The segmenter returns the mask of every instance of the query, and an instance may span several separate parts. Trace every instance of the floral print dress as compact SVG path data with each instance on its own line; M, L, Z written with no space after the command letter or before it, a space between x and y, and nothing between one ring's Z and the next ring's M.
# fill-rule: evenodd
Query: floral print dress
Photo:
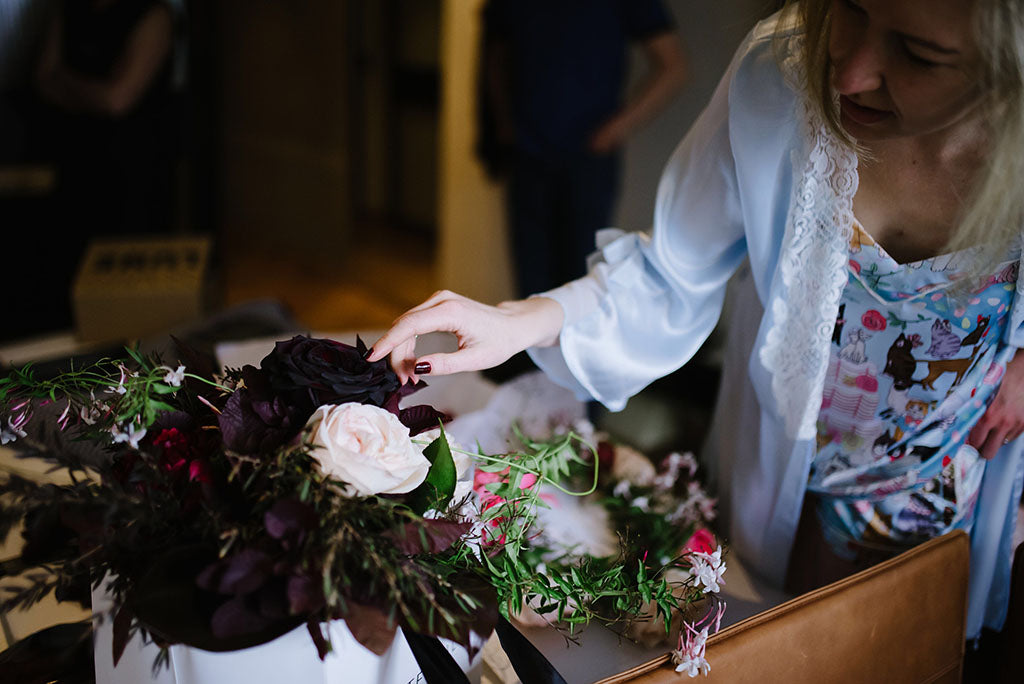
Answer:
M855 222L848 277L834 331L831 355L818 422L817 444L808 489L814 494L825 537L838 556L853 560L862 550L890 554L956 528L970 530L985 463L965 439L992 399L1015 349L1002 342L1018 274L1017 260L1008 261L971 287L950 288L963 278L968 254L958 253L899 265Z

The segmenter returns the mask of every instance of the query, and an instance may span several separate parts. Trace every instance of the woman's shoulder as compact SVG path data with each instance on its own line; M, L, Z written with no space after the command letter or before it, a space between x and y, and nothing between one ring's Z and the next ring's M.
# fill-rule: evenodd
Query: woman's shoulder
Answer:
M789 13L778 13L755 25L736 53L727 78L729 128L735 154L739 157L752 155L759 159L785 153L798 133L802 99L802 29ZM772 131L773 135L765 136L764 131Z
M733 98L747 94L763 95L774 93L783 98L794 98L800 89L802 66L803 27L793 11L779 11L755 25L741 45L734 59L734 84L732 90Z

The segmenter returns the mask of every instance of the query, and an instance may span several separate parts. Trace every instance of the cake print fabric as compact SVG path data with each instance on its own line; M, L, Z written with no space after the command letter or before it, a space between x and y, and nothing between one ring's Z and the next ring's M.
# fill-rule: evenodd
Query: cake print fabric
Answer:
M864 550L893 553L956 528L970 530L985 463L965 439L994 396L1014 349L1002 342L1018 275L1018 261L1007 261L988 277L968 287L954 287L968 266L965 252L900 265L855 222L846 285L834 330L832 349L818 423L817 449L813 460L808 490L814 494L825 537L838 555L853 560Z

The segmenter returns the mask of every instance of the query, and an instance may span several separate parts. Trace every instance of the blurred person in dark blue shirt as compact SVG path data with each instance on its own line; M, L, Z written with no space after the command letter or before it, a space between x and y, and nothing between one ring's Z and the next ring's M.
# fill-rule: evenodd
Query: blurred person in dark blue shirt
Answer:
M586 256L594 249L594 233L610 221L618 189L622 146L630 134L657 113L672 98L686 80L686 63L673 23L660 0L489 0L484 9L484 121L489 122L479 150L491 174L508 179L507 208L519 294L540 292L584 274ZM647 75L628 98L624 94L628 71L628 49L633 42L640 45L648 63Z

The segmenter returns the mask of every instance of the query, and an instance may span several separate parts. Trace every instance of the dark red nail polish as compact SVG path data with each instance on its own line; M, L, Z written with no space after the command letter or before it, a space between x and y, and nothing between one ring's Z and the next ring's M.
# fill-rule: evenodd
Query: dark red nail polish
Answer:
M415 374L429 374L431 371L431 364L425 361L416 363L414 370Z

